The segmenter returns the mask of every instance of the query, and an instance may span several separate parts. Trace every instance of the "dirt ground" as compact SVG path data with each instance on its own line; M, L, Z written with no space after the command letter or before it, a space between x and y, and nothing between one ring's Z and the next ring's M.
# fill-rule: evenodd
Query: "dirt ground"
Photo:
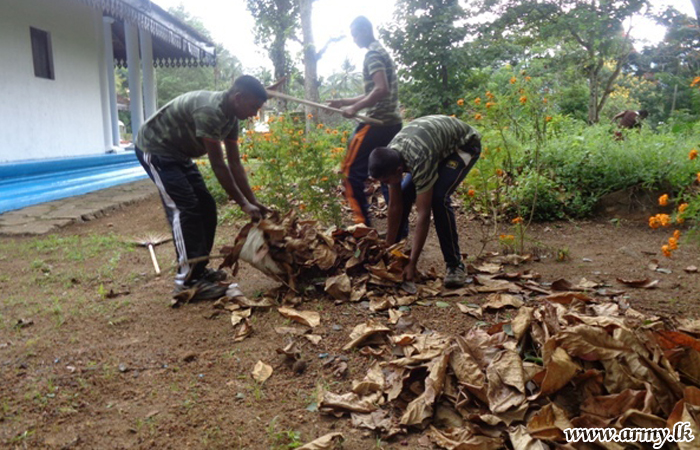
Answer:
M93 221L70 226L51 236L7 238L0 240L0 442L4 448L159 448L288 449L336 430L345 434L344 449L421 449L419 431L386 442L368 431L352 428L349 419L323 416L314 408L319 389L347 393L353 379L361 379L375 358L341 350L354 326L373 316L386 323L386 313L372 313L365 303L306 302L299 308L320 312L322 324L313 331L324 337L317 345L300 340L307 369L297 375L275 351L290 342L291 336L277 334L273 328L291 324L274 309L252 314L253 335L236 344L228 315L216 315L211 303L188 304L176 309L169 308L174 256L171 242L155 249L165 274L155 278L147 249L126 244L133 238L150 233L169 233L159 201L154 197ZM674 229L651 230L642 216L628 216L591 221L538 224L528 228L525 249L539 258L513 270L533 270L547 283L563 278L575 284L583 278L603 283L612 289L624 289L632 307L647 314L699 317L700 274L686 272L687 266L700 266L697 244L683 241L671 260L663 257L659 249ZM482 303L486 293L467 297L445 297L448 307L429 302L410 306L410 316L425 327L447 333L462 333L475 325L476 319L461 313L454 302ZM482 247L480 240L494 230L460 215L462 250L474 257ZM277 284L245 264L235 280L249 299ZM442 274L444 270L435 234L432 229L420 267L424 271L432 265ZM275 367L274 373L262 386L252 380L251 371L259 359ZM336 355L347 357L348 376L339 380L323 362ZM220 225L216 246L231 243L242 223ZM616 278L660 280L656 289L636 289L623 286ZM493 239L485 245L485 252L502 251ZM485 315L486 324L497 323L499 314ZM656 259L661 272L649 266ZM510 226L496 232L512 234ZM569 260L559 263L557 255Z

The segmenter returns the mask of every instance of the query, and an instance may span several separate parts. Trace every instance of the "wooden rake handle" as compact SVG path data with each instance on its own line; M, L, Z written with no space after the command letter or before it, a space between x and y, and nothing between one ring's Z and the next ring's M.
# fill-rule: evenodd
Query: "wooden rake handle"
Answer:
M311 106L328 111L342 114L345 112L341 109L330 107L330 106L318 103L304 99L297 98L289 95L268 89L267 93L269 96L287 100ZM383 122L379 120L362 115L357 114L353 117L361 121L377 125L383 125Z

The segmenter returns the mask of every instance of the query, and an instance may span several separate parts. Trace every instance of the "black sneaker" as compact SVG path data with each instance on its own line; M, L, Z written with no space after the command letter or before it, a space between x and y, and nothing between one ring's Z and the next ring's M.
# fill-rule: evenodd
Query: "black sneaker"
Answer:
M460 265L452 267L447 267L446 275L444 279L443 284L445 288L452 289L459 288L465 285L466 281L466 274L464 265L460 263Z
M215 300L226 295L226 292L229 286L201 279L191 285L187 284L182 286L177 286L173 292L173 301L170 305L175 307L185 303L206 300Z

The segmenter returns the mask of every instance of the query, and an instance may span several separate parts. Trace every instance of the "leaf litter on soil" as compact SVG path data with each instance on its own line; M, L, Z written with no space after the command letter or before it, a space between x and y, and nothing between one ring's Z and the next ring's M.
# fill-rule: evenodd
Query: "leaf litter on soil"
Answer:
M222 266L236 271L241 258L282 283L281 287L263 296L265 308L278 303L296 305L309 298L330 298L337 302L369 300L371 311L389 311L386 325L375 320L356 325L342 350L359 349L361 354L380 359L373 364L362 380L355 380L351 391L341 394L323 391L318 407L321 412L337 417L349 415L353 426L373 430L385 438L416 431L443 449L547 448L566 444L564 430L573 427L589 428L670 427L678 421L689 422L692 430L700 429L700 322L649 317L631 308L618 290L600 289L598 284L582 279L578 286L562 279L550 284L538 282L540 276L530 271L504 272L503 264L519 264L527 259L491 255L478 265L468 267L474 285L458 290L460 296L489 293L484 305L457 305L463 313L481 317L484 311L514 310L513 317L487 328L474 327L461 336L432 331L406 319L400 309L421 299L450 296L433 273L422 274L416 295L400 289L402 271L408 259L401 244L386 248L375 230L358 225L344 230L321 230L316 222L298 220L293 214L244 226L232 247L223 249L227 256ZM319 318L288 306L281 306L280 313L313 329ZM657 281L617 279L630 288L654 288ZM262 383L272 372L259 363L254 376ZM307 332L283 326L277 332L301 335ZM249 326L245 313L234 307L242 327ZM256 246L246 245L251 231L255 237ZM238 308L256 307L239 300ZM602 448L622 448L618 444L607 443ZM239 329L236 336L247 334Z

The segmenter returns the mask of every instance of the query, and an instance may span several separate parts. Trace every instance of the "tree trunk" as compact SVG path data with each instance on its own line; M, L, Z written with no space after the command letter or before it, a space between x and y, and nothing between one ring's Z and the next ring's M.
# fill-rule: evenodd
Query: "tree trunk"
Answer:
M304 59L305 75L304 79L305 99L318 103L320 99L318 85L316 48L315 48L312 30L312 6L313 0L300 0L300 15L303 38ZM310 106L305 106L307 116L306 125L307 131L318 122L318 109ZM307 118L309 114L313 115L311 119Z
M287 72L288 64L285 49L285 39L281 36L277 36L270 47L269 55L273 63L274 71L274 78L273 83L287 76ZM278 92L287 93L287 87L288 83L286 79L278 88ZM287 111L287 101L279 98L278 101L282 111Z

